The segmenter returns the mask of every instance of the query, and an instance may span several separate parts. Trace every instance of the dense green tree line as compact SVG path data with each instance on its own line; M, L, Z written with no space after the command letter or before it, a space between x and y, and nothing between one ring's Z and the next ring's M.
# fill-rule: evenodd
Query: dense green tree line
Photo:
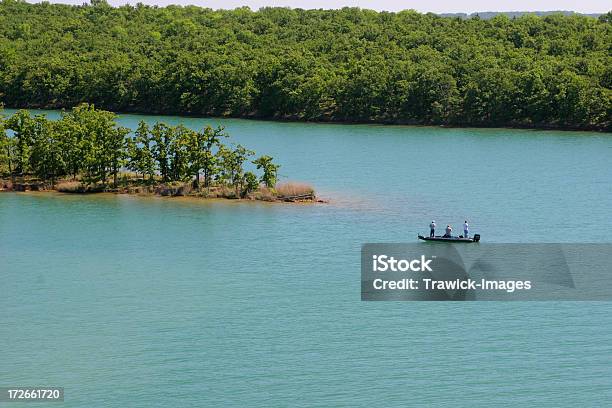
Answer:
M196 188L201 187L200 182L203 176L204 188L212 184L236 187L237 192L242 195L257 189L261 183L272 189L276 184L279 165L274 164L270 156L262 156L252 162L261 173L260 177L249 171L245 171L244 166L255 153L240 145L229 147L222 142L228 136L222 127L214 128L209 126L200 131L195 131L182 125L172 126L159 122L150 127L142 121L134 132L115 123L115 113L95 109L92 105L82 104L68 112L64 112L59 120L50 120L44 115L31 116L27 110L18 111L8 118L0 118L0 172L12 178L30 176L55 183L56 179L69 177L76 179L78 175L85 183L107 185L117 186L117 178L121 169L129 169L142 176L142 181L149 184L161 182L192 181Z
M547 126L610 129L612 110L612 13L596 18L574 15L524 16L513 19L500 15L488 20L448 18L408 11L393 13L347 8L340 10L312 10L265 8L255 12L245 7L230 11L174 6L159 8L140 5L115 8L100 0L81 6L3 0L0 4L0 98L6 106L58 108L89 102L110 110L223 116L490 126Z

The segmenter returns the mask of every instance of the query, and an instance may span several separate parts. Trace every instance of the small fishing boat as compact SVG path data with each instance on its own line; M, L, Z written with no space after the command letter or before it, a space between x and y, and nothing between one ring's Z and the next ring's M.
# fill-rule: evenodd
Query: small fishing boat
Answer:
M462 236L457 237L451 236L452 237L437 236L433 237L418 235L418 239L426 241L448 242L452 242L471 243L480 241L480 234L476 234L471 238L466 238Z

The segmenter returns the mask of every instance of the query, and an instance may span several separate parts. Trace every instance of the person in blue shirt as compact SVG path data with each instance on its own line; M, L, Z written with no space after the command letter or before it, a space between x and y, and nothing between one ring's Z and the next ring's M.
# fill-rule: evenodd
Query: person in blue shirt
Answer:
M435 235L435 229L436 227L435 220L432 220L431 224L430 222L430 237L434 237Z

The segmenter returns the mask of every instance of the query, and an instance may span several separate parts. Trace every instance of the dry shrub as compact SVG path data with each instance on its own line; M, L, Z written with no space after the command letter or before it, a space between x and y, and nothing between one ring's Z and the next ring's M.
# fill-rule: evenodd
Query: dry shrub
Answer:
M235 199L239 198L235 187L225 186L221 186L217 192L219 198L220 197L221 197L229 199Z
M78 193L83 192L85 191L85 187L81 182L75 181L66 181L68 182L63 182L56 184L56 190L60 192L71 193Z
M76 181L67 181L65 182L61 182L56 185L55 189L60 192L69 193L96 193L104 191L104 186L101 184L95 184L89 185Z
M192 188L191 183L186 183L174 182L167 184L163 184L156 187L155 192L160 195L165 196L183 196L191 194Z
M268 188L269 187L261 186L258 190L253 193L253 197L258 200L267 201L273 201L277 198L273 190Z
M8 191L12 191L14 186L13 187L13 183L10 181L3 181L1 184L1 189Z
M278 196L283 197L299 196L308 195L314 195L314 190L312 186L305 183L293 182L286 182L276 186L276 191Z
M177 192L176 190L176 195L181 196L185 196L190 194L192 190L192 184L190 183L185 183L178 187Z

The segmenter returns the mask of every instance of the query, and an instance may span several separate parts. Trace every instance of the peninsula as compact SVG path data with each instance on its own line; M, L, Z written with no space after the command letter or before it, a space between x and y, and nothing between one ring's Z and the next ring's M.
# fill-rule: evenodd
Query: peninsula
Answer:
M50 120L44 115L31 115L27 110L20 110L4 120L0 115L0 191L55 190L68 193L84 193L107 192L149 194L168 196L192 196L211 198L249 199L271 201L315 201L316 197L312 187L298 183L277 184L277 173L280 166L274 162L272 157L265 155L255 158L255 152L239 144L226 145L223 141L229 137L224 128L207 126L199 132L181 125L171 126L158 121L151 127L142 120L135 131L117 125L114 113L97 109L91 104L82 104L63 114L59 120Z

